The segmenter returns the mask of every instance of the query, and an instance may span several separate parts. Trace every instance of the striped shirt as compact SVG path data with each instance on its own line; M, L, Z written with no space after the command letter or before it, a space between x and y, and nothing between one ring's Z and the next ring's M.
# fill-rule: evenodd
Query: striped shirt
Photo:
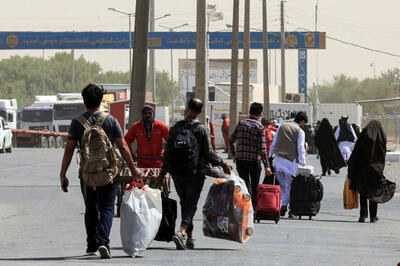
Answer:
M229 139L230 148L232 155L236 156L236 160L253 161L257 161L262 160L262 161L266 169L269 167L267 156L267 146L265 133L264 128L260 122L255 118L251 117L246 119L239 122ZM234 146L236 141L236 147Z

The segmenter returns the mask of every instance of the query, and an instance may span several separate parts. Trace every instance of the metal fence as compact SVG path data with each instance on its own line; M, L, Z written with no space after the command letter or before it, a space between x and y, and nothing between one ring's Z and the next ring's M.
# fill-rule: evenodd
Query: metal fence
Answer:
M360 126L364 127L369 121L374 120L378 120L382 125L387 135L387 150L390 151L394 151L400 149L400 115L384 115L380 116L363 116L362 119L362 125Z

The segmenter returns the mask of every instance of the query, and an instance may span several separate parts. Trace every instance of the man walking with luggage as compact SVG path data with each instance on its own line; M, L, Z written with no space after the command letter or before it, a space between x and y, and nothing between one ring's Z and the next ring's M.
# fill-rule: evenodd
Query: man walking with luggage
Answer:
M148 105L145 105L142 110L142 120L137 122L133 124L124 138L131 151L131 145L136 139L137 143L137 160L139 168L161 168L161 157L163 153L163 142L167 140L169 130L167 126L161 122L154 119L154 111L152 107Z
M239 122L229 139L229 143L232 154L233 160L236 164L238 174L245 182L249 192L251 194L253 206L256 207L257 198L256 194L261 172L261 160L264 164L266 175L272 175L271 171L269 167L267 152L267 146L265 133L263 125L259 121L260 117L262 116L263 110L262 104L254 102L250 108L250 117Z
M276 175L282 190L282 199L281 216L285 216L290 199L290 191L292 179L295 175L299 162L302 166L306 164L305 139L305 134L301 127L303 127L308 121L307 115L303 112L298 112L294 118L294 122L282 124L278 129L271 146L270 156L275 155L275 163Z
M100 111L100 105L103 97L104 91L101 87L93 84L88 84L82 91L83 100L87 111L81 116L72 121L69 129L68 138L63 157L60 175L61 188L64 192L68 192L69 179L65 176L73 156L74 150L77 145L81 155L81 161L79 173L81 188L85 204L85 225L87 237L87 246L86 253L89 255L95 255L98 250L102 259L111 258L109 243L109 236L113 220L116 191L119 183L118 172L118 163L114 164L112 169L109 168L110 161L118 162L118 158L113 150L112 153L112 159L108 158L109 152L106 154L107 158L101 158L101 162L108 161L107 166L95 160L82 160L88 155L82 147L86 147L91 150L90 142L87 138L88 133L93 132L93 128L97 126L100 127L99 132L105 143L94 142L96 153L91 153L92 157L100 154L99 150L103 150L104 148L113 149L112 145L114 141L134 176L140 177L140 173L135 166L127 145L124 139L120 126L115 118ZM102 186L92 187L86 184L89 182L101 182L99 175L104 173L106 175L112 171L111 180ZM94 164L97 169L94 174L86 168L89 163ZM100 136L93 133L91 136L95 138ZM100 148L98 143L105 146ZM104 132L108 138L104 138Z
M193 218L197 209L197 204L204 184L205 176L201 171L206 164L210 163L215 166L221 166L226 174L230 174L232 167L221 159L213 150L205 126L199 122L198 117L201 113L203 109L203 104L200 99L194 98L189 100L186 112L186 119L177 122L170 130L164 155L162 168L158 179L160 186L165 178L166 173L169 172L172 176L177 193L180 199L182 221L178 232L174 235L173 240L178 250L183 250L187 248L194 249Z

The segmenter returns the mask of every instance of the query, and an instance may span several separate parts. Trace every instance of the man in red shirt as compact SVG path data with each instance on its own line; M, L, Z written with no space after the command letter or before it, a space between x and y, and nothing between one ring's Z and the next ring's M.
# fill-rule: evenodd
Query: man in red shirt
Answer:
M225 145L225 149L224 152L226 153L228 152L229 142L229 131L230 121L226 114L222 114L221 117L223 120L222 126L221 129L223 136Z
M269 154L270 148L272 144L273 138L272 131L276 132L277 130L278 129L273 126L272 126L270 121L264 117L263 117L261 121L262 125L264 126L266 138L267 144L267 153L269 158Z
M154 112L152 106L145 105L142 110L142 121L139 121L133 124L124 138L130 149L132 154L131 145L137 139L137 162L139 168L161 168L162 163L161 158L163 151L163 139L166 143L169 131L166 125L159 121L154 119Z

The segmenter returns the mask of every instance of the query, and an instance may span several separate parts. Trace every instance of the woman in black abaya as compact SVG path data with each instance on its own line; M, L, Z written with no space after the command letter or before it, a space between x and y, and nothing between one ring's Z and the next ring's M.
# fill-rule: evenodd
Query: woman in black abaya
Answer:
M359 222L364 222L368 216L368 210L367 201L369 201L370 221L375 223L378 219L377 214L377 203L383 203L389 201L393 196L396 188L396 184L386 179L383 173L385 165L386 143L387 142L385 133L380 122L376 120L372 120L366 125L356 143L352 154L348 162L348 176L351 181L350 188L357 190L360 194L360 215Z
M315 142L318 149L322 171L322 175L325 176L327 171L330 176L331 172L331 169L335 171L338 175L340 168L346 165L337 144L334 136L332 127L327 118L323 118L315 136Z

